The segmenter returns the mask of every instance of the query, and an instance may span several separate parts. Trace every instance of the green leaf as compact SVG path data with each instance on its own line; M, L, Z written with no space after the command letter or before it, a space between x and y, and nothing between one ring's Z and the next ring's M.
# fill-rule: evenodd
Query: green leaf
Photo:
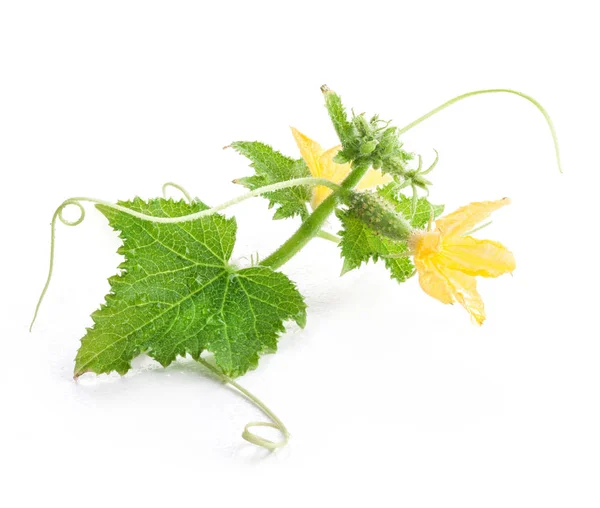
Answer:
M339 95L332 91L325 84L321 88L325 98L325 104L329 115L335 130L343 146L346 147L354 141L355 133L354 127L348 119L346 111ZM339 162L341 163L348 162L345 160Z
M375 232L358 219L352 216L346 211L339 210L337 214L342 223L343 228L341 232L341 251L344 262L342 274L357 268L371 259L375 262L382 258L390 271L391 277L402 283L413 274L414 268L409 258L403 256L389 258L385 256L398 256L408 252L407 242L394 241Z
M104 373L114 371L123 374L129 370L131 359L144 352L166 367L180 355L188 354L197 359L203 351L213 352L218 367L228 376L238 376L257 366L260 353L273 352L277 349L277 338L284 329L284 320L295 320L301 327L306 323L305 305L294 284L283 274L264 267L236 268L229 263L236 237L236 221L217 214L210 215L194 221L170 224L148 222L99 204L98 209L107 217L111 226L119 232L124 244L118 252L126 257L120 267L121 273L109 279L111 290L101 308L92 314L94 324L82 339L76 359L75 377L87 372ZM156 198L147 202L137 199L119 205L153 216L176 217L206 209L205 205L197 201L191 204Z
M252 161L251 165L255 170L255 175L243 178L237 179L235 183L239 183L252 190L264 186L303 177L311 177L310 171L302 159L296 160L285 156L271 147L261 142L249 142L241 141L232 143L231 147ZM279 219L291 217L298 215L304 220L308 215L307 204L311 197L311 189L306 186L298 186L263 194L270 202L269 207L278 206L277 210L274 216L275 219Z
M427 226L431 218L436 218L442 214L444 210L444 205L432 205L426 198L422 197L417 200L414 215L412 215L412 199L404 195L399 193L399 187L397 183L391 182L378 190L378 194L392 203L397 212L401 214L410 221L411 225L415 228L421 229Z
M359 267L370 260L376 261L383 259L384 263L390 272L392 278L400 282L407 280L414 272L414 267L409 257L404 255L408 252L408 246L406 241L393 240L380 234L355 216L348 210L338 210L337 214L342 223L343 228L340 232L341 240L340 244L342 256L344 260L342 274ZM432 209L434 218L443 212L443 206L432 205L424 198L418 198L415 214L411 216L412 199L398 193L398 184L392 182L377 191L380 196L388 201L390 206L405 217L414 228L422 228L427 225L431 217Z

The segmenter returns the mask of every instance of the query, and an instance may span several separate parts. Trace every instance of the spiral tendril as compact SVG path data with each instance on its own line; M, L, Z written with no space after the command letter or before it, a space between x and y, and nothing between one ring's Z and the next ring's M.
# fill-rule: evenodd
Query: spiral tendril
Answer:
M56 210L53 215L51 223L51 229L50 250L48 275L36 305L33 317L28 330L31 332L43 300L50 284L54 265L55 243L55 239L56 221L59 220L66 226L76 226L82 223L85 218L85 210L81 202L82 198L69 198L62 203ZM66 219L63 214L64 209L71 205L77 207L80 213L78 218L74 220Z
M241 393L267 416L271 419L271 422L263 422L255 421L247 423L242 434L242 438L254 445L259 446L272 451L284 446L288 443L290 436L289 432L281 420L257 397L233 380L227 376L216 367L201 357L197 360L221 379L225 383L231 385ZM279 441L273 441L262 437L249 430L254 427L267 427L275 429L281 433L282 437Z

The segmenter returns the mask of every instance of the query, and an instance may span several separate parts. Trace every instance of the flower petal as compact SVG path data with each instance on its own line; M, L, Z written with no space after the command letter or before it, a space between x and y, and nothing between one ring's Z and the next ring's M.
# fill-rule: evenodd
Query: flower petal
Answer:
M432 262L430 258L424 259L415 258L414 262L419 276L419 283L424 292L445 304L450 304L455 301L452 293L452 289L446 277L444 277Z
M291 127L291 130L302 157L306 163L313 177L322 177L322 171L319 160L323 152L320 144L303 134L293 127Z
M424 260L420 259L415 259L415 265L419 274L419 281L422 288L426 293L444 303L448 304L457 301L465 308L476 322L480 325L484 322L485 318L484 304L477 290L475 277L466 274L456 270L452 270L440 263L438 258L434 256Z
M318 161L318 165L320 169L320 177L325 178L335 183L341 183L350 172L351 169L350 164L339 164L334 162L333 159L342 146L336 146L320 154ZM328 196L333 192L329 187L319 185L314 188L311 203L311 207L314 209Z
M462 237L458 236L444 239L441 250L438 256L443 259L444 265L451 269L460 271L471 276L497 277L503 274L512 272L517 267L513 254L501 243L490 240L482 240L468 236Z
M336 183L341 183L346 177L350 173L351 167L350 163L338 164L332 160L341 148L340 144L322 153L319 158L319 162L321 169L321 177L332 181Z
M388 174L383 174L380 170L376 170L371 168L360 181L356 187L359 190L366 190L373 189L377 187L391 182L394 179Z
M314 187L312 192L311 207L314 211L332 192L332 189L322 185L319 185Z
M477 290L475 277L466 274L460 271L452 270L445 266L438 268L442 274L446 277L452 287L453 295L458 302L466 309L474 320L480 325L483 323L486 318L483 301Z
M452 213L447 215L436 221L436 226L445 237L456 236L466 233L488 217L494 211L510 203L509 198L502 198L504 199L493 201L475 202L460 208Z

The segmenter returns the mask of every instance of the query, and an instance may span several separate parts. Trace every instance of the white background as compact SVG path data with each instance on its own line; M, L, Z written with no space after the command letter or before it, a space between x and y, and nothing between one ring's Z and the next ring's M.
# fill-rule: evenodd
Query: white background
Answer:
M0 169L3 187L0 298L0 467L0 505L9 507L52 506L306 506L500 507L600 507L600 335L598 331L598 129L599 100L597 16L590 1L316 2L7 1L0 2ZM371 265L340 278L341 260L334 244L316 239L283 269L302 290L310 307L306 330L293 329L281 339L279 354L267 357L240 382L264 399L287 424L293 436L288 447L272 455L241 440L243 424L263 416L238 395L210 378L189 359L163 369L143 358L127 376L88 376L72 381L73 358L92 311L99 306L118 263L116 236L92 206L84 223L75 229L58 226L56 272L33 334L26 332L47 269L50 216L64 198L83 195L110 200L157 196L164 181L176 181L212 205L242 193L230 180L250 173L244 158L221 148L234 140L262 140L296 157L290 124L330 147L336 142L318 87L325 82L358 111L378 112L402 126L454 95L479 88L512 87L534 95L551 113L560 136L565 174L557 172L549 132L540 114L527 102L509 95L476 97L452 107L404 136L406 147L432 160L434 147L441 154L430 199L452 209L472 201L511 196L514 204L498 213L482 236L500 240L514 251L519 265L514 276L480 282L489 320L478 329L459 306L446 307L421 292L416 279L398 287L381 266ZM272 222L265 201L258 199L227 211L238 216L239 238L235 255L268 254L297 228L293 221Z

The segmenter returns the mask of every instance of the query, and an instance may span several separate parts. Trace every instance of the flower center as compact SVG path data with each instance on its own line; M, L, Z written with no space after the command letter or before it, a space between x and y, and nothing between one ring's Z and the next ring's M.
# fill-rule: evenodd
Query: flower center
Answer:
M411 254L416 257L425 257L438 253L440 248L441 235L439 231L417 231L419 230L413 232L409 238L408 243L409 249Z

